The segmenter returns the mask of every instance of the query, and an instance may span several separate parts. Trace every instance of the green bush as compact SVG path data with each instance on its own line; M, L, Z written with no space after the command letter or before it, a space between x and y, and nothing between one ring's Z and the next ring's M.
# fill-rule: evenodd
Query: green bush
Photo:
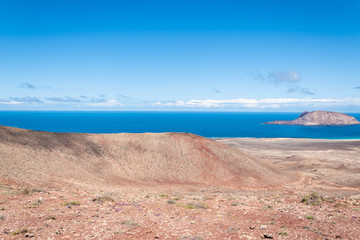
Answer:
M12 232L11 231L11 235L15 236L21 234L25 234L29 232L30 231L26 228L22 228L24 229L18 229Z
M316 192L312 192L311 194L308 194L303 197L301 201L303 203L307 205L321 205L321 204L324 200L324 199L320 194Z
M71 206L69 205L75 206L79 206L80 204L80 202L76 201L71 201L63 203L62 202L62 206Z

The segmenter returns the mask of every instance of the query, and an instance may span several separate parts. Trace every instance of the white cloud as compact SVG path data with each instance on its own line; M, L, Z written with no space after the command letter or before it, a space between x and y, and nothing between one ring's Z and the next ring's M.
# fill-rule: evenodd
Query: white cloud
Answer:
M5 104L10 105L21 104L24 102L20 102L11 100L4 99L0 99L0 104Z
M269 74L268 77L269 82L270 82L276 85L279 85L283 83L295 83L301 81L301 76L298 72L294 71L274 71Z
M185 101L181 100L172 102L157 102L151 105L153 106L162 107L187 107L192 108L196 107L215 108L234 107L257 108L261 109L266 108L279 108L283 106L294 105L313 105L320 106L325 105L329 106L350 105L360 105L360 98L275 98L253 99L239 98L237 99L227 99L221 100L215 99L195 100L191 100Z
M88 103L88 106L95 107L110 107L121 106L121 103L120 103L114 99L109 99L111 100L107 100L103 102Z
M274 85L278 87L279 86L287 87L287 93L291 94L294 93L308 95L315 95L314 91L311 90L305 87L300 86L301 80L302 82L302 77L300 73L296 71L292 70L290 71L273 71L267 74L268 75L264 75L261 73L256 71L251 73L253 77L254 80L263 82L267 82Z
M171 101L128 101L125 103L115 99L111 99L87 97L76 98L66 97L58 97L39 99L41 98L25 96L27 97L10 97L6 99L0 99L0 106L4 107L13 105L13 108L26 108L30 106L35 106L36 108L59 109L92 109L111 108L116 109L120 107L123 109L150 109L191 110L202 110L209 109L213 110L250 111L297 111L314 109L333 110L337 110L354 111L360 108L360 98L314 98L310 97L304 98L245 98L223 99L198 99Z

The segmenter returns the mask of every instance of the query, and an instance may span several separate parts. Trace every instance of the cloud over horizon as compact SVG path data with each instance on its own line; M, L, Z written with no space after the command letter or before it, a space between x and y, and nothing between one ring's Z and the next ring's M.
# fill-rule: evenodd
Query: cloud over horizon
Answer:
M0 107L2 106L6 109L7 105L17 106L22 109L26 108L30 106L34 106L45 109L63 110L70 109L98 109L131 110L142 109L165 110L204 110L209 109L223 111L271 111L288 110L293 111L297 110L301 111L305 109L321 109L325 110L338 109L356 109L360 108L360 98L313 98L309 97L305 98L245 98L223 99L197 99L170 101L148 101L144 100L122 101L118 99L108 98L110 99L81 96L77 98L67 96L63 97L50 97L42 98L26 96L27 97L10 97L6 99L0 99Z
M29 89L33 90L38 89L50 89L50 87L48 86L37 86L31 83L27 82L23 82L19 84L18 87L24 89Z
M28 96L24 97L10 97L9 100L17 103L43 103L43 101L36 97L33 97Z
M296 86L288 88L287 92L290 93L297 92L308 95L314 95L314 93L307 88L299 87L300 86Z
M253 77L254 80L259 81L267 82L277 87L281 86L283 85L287 87L287 93L298 93L306 95L314 95L315 93L307 88L305 87L300 86L299 84L302 80L302 78L301 74L296 71L292 70L290 71L273 71L269 73L266 77L261 73L260 72L256 72L252 73Z
M301 81L301 76L298 72L294 71L274 71L270 73L269 73L267 77L268 81L271 83L272 83L277 86L285 83L286 84L293 84Z
M35 85L32 84L27 82L24 82L20 84L19 87L20 88L31 89L35 89L36 88Z
M79 102L83 102L79 99L70 97L66 96L68 97L55 97L45 98L49 101L54 102L70 102L74 103Z
M306 106L323 107L355 105L360 107L360 98L268 98L260 99L239 98L235 99L227 99L221 100L215 99L193 100L189 100L185 101L181 100L177 101L161 102L157 102L153 103L153 106L176 107L183 107L194 108L198 107L213 108L236 108L259 109L277 109L281 107L288 106Z

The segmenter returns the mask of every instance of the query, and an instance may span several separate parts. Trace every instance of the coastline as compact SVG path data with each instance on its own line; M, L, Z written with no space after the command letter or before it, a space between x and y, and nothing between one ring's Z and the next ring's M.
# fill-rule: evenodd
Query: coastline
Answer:
M290 137L211 137L209 138L214 140L227 139L260 139L258 140L265 139L269 139L288 140L297 140L295 139L304 140L326 140L333 141L331 140L338 141L350 141L354 140L356 141L360 141L360 138L308 138Z
M16 127L24 129L45 131L50 132L95 133L109 134L117 133L172 132L186 132L209 138L229 138L242 137L265 138L299 138L322 139L360 139L360 125L342 126L317 126L269 125L260 123L277 119L293 119L299 115L296 113L254 113L234 112L230 113L214 112L75 112L4 112L0 111L0 125ZM360 114L353 114L356 118L360 119Z

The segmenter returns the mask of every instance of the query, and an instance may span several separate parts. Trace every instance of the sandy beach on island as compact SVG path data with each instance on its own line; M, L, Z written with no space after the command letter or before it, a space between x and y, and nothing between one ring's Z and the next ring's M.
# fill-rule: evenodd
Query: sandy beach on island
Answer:
M0 126L0 239L36 238L41 239L253 239L357 239L360 233L360 140L277 139L231 138L214 140L184 133L142 134L67 134L40 132Z

